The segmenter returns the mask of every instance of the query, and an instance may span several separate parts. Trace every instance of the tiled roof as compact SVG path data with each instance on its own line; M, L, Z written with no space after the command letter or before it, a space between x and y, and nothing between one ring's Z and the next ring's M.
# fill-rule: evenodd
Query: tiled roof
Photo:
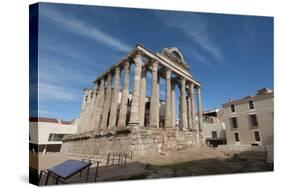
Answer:
M65 121L63 120L59 121L59 120L54 118L38 117L30 117L29 120L29 122L44 122L51 123L55 123L59 124L61 121L61 125L68 125L72 124L72 121Z
M32 117L28 119L30 120L28 121L33 122L47 122L54 123L58 123L60 122L56 119L52 118L36 117Z

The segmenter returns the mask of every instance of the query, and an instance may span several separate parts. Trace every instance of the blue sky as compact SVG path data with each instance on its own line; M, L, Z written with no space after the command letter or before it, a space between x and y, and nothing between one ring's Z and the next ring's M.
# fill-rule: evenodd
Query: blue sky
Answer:
M204 110L219 107L230 98L235 99L255 93L257 89L265 87L273 88L273 18L269 17L247 16L168 11L140 9L135 9L57 4L41 3L39 7L39 116L58 118L68 120L79 116L83 94L83 88L93 87L92 82L96 77L120 59L138 43L155 52L161 51L162 47L178 47L191 68L191 72L195 79L200 81L202 85L202 100ZM165 99L165 82L161 79L161 98ZM148 79L147 88L151 85ZM132 80L129 88L132 88Z

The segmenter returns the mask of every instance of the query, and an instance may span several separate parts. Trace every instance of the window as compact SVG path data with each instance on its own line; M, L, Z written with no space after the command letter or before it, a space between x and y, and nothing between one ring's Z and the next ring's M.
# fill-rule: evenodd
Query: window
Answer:
M88 96L85 96L85 102L87 102L88 98Z
M258 131L254 131L255 141L259 142L260 140L261 142L260 136L260 132Z
M236 142L240 142L240 140L239 133L237 132L234 133L235 139Z
M235 112L235 108L234 104L231 104L231 112Z
M90 97L91 98L93 98L93 92L92 90Z
M63 138L65 134L50 134L48 140L48 141L52 142L50 141L62 141Z
M254 103L253 99L252 101L251 99L249 102L249 109L254 109L255 108Z
M258 127L257 116L256 114L251 114L253 115L249 115L251 128L257 128Z
M234 117L230 118L231 122L231 128L233 129L237 129L238 128L237 117Z
M211 131L212 137L213 138L217 138L217 131Z
M48 141L52 141L53 139L54 134L50 134L48 140Z

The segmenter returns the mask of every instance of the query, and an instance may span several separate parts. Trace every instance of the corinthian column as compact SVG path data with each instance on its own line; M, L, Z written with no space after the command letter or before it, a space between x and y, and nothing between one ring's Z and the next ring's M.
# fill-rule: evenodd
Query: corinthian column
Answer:
M187 111L188 121L188 129L191 130L192 130L192 123L191 108L191 100L190 93L188 90L187 105L187 109L188 113Z
M111 73L108 73L107 78L107 84L105 100L103 109L102 113L101 128L102 129L107 129L108 118L109 114L111 99L112 83L112 77Z
M95 107L94 118L92 126L92 130L99 130L100 126L101 116L102 110L103 112L104 98L104 91L105 93L104 88L105 90L104 85L104 79L102 78L99 89L99 93L98 94L96 103Z
M181 128L183 128L183 127L186 128L187 126L187 111L186 96L186 80L183 78L182 77L181 84L181 93L180 91L181 97L181 123L182 127Z
M195 84L191 83L189 85L189 91L190 103L190 107L191 123L191 129L193 130L197 130L197 127L195 123L195 114L194 107L195 109L194 100L194 85Z
M132 100L131 110L129 124L130 126L139 125L139 111L140 105L139 107L140 101L140 92L141 72L143 64L142 62L142 58L141 54L137 54L135 58L134 57L135 65L135 69L134 82L134 86Z
M176 128L176 97L175 88L175 84L172 80L171 85L171 90L172 88L171 94L172 110L172 127L175 128Z
M149 126L151 127L158 128L159 126L159 99L158 94L159 96L158 75L158 64L157 62L153 60L152 65L152 75L151 92L150 109L149 122Z
M97 84L95 84L94 88L90 94L90 107L88 116L87 121L87 126L85 132L91 131L91 127L93 119L93 115L95 107L97 89Z
M114 87L112 99L111 103L110 112L110 116L109 121L108 128L114 128L116 125L117 112L118 106L119 87L120 83L120 69L119 67L115 67L114 83Z
M118 122L117 126L121 128L126 126L127 109L128 105L129 86L129 84L130 68L130 64L127 60L124 64L124 82L122 91L122 95L120 109Z
M144 69L142 70L141 83L140 99L140 124L139 124L140 126L144 126L145 112L145 106L146 90L146 70Z
M89 90L86 88L82 91L84 91L84 95L82 104L81 111L79 119L78 133L82 133L85 132L85 125L86 119L85 119L86 117L87 103L89 97L88 95L89 91L88 93Z
M172 106L171 89L171 71L172 70L168 69L166 71L166 103L165 120L165 128L172 128Z
M198 110L198 119L199 127L199 131L203 131L203 121L202 108L201 95L200 88L198 85L197 90L197 102L198 108L197 106Z

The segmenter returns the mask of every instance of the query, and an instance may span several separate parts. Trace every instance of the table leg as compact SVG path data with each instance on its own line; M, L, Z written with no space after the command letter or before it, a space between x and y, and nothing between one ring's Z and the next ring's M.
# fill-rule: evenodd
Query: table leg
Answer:
M49 180L50 173L48 171L45 183L46 186L48 184L48 180Z
M90 165L87 169L87 183L88 181L89 173L90 169Z
M95 173L95 177L94 181L96 182L96 179L98 175L99 162L97 162L96 172Z
M40 174L38 180L38 185L40 185L40 181L42 176L42 172L43 173L41 169Z
M58 184L59 178L57 175L55 184Z

